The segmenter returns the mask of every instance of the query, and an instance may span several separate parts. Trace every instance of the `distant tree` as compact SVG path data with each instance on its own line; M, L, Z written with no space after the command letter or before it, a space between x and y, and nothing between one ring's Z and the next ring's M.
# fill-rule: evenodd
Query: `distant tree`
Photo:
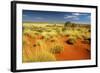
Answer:
M62 31L65 31L67 29L65 28L72 25L70 25L71 23L72 22L68 21L64 23L64 28L63 26Z
M64 26L67 26L72 23L70 21L66 21L68 22L65 22Z

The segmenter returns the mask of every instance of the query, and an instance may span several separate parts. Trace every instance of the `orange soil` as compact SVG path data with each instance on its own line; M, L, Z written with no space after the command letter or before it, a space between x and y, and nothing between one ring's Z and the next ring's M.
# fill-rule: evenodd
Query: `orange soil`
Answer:
M66 38L59 38L60 44L61 42L64 47L64 51L62 53L58 54L56 54L57 61L58 60L79 60L86 59L90 59L90 50L87 49L90 48L90 45L86 44L83 44L79 38L76 42L77 43L75 43L72 45L70 45L64 42L66 40L64 39L68 39Z
M58 41L56 41L64 47L63 53L62 51L60 54L55 54L56 59L57 61L64 60L77 60L90 59L90 55L91 57L90 52L90 48L89 50L90 46L89 44L83 44L81 41L83 40L79 39L76 41L77 42L72 45L70 45L66 43L65 44L65 40L67 40L67 37L58 37L58 39L57 37ZM35 41L41 37L34 39L32 39L32 38L28 36L28 37L25 38L29 41L30 45L25 45L27 46L26 49L22 49L24 50L24 55L27 54L28 59L29 57L34 51L35 50L30 47L34 44L35 44ZM45 44L48 45L46 46L50 47L50 43L49 42Z

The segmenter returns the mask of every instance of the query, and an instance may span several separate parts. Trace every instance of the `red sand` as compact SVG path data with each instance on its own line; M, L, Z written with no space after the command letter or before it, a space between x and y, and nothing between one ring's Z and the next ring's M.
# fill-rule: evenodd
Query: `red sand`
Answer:
M89 44L83 44L79 38L73 45L70 45L64 42L64 39L63 41L64 37L63 39L59 38L61 39L60 42L61 43L62 43L64 47L64 51L62 53L58 54L56 54L56 59L59 60L77 60L90 59L90 50L87 49L91 47L90 46Z
M56 38L59 39L56 41L64 47L63 53L62 51L60 54L55 54L56 59L57 61L64 60L77 60L90 59L91 58L90 55L91 57L90 50L90 44L85 44L81 42L83 40L77 39L79 40L75 40L77 41L72 45L66 43L66 42L64 41L69 39L66 37L58 37L60 38ZM35 41L38 39L33 39L28 36L27 38L26 36L27 43L28 41L30 45L26 45L27 49L22 49L25 51L24 54L25 55L27 55L27 57L31 56L31 55L34 51L34 50L30 48L34 43L35 45ZM47 47L51 46L47 44L47 43L45 44L49 46Z

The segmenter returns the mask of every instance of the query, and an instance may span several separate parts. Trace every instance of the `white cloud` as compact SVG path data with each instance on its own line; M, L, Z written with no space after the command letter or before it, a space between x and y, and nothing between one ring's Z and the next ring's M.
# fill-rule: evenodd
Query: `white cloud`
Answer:
M65 18L63 19L68 19L79 20L79 17L78 16L68 15L70 16L67 15L63 17Z
M88 15L84 13L72 13L72 15L78 16L83 15Z
M64 16L65 19L71 18L75 18L77 16Z
M80 19L79 16L82 15L88 15L84 13L80 13L76 12L74 13L73 13L70 15L66 15L65 14L64 19L68 19L79 20Z
M72 13L72 15L78 16L82 14L79 13Z

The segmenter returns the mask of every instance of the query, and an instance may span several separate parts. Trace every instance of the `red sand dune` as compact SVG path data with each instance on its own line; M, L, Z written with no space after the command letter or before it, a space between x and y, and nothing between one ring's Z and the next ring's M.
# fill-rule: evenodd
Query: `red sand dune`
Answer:
M77 60L90 59L91 58L90 55L91 57L90 52L90 44L86 44L82 43L82 40L81 39L77 39L75 43L73 44L68 44L64 41L69 39L66 37L59 37L57 38L58 40L56 42L63 46L64 50L60 53L58 54L54 54L56 58L57 61L66 60ZM34 49L30 48L34 45L32 44L35 44L37 39L40 39L40 37L39 37L35 39L33 39L29 36L26 37L27 42L29 42L28 46L27 44L26 47L27 48L23 48L24 54L24 56L25 54L28 59L30 57L33 52L34 54ZM50 42L46 41L48 42L44 44L47 45L49 49L50 45Z
M62 53L58 54L56 54L57 61L58 60L79 60L86 59L90 59L90 51L87 49L91 47L90 46L89 44L83 44L80 39L76 40L76 42L72 45L70 45L64 42L64 40L67 38L59 38L60 42L60 44L61 42L64 47L64 51Z

